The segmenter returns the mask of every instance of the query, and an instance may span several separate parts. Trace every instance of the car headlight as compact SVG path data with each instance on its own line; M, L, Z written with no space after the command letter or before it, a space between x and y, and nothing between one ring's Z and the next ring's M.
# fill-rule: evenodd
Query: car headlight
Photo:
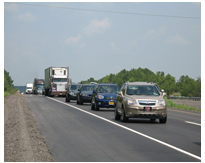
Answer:
M73 92L69 92L70 95L74 95L74 93Z
M136 100L127 100L127 104L129 105L133 105L137 104Z
M97 98L100 99L104 99L104 96L101 95L97 95Z
M165 100L160 100L159 103L159 105L165 106L166 104Z
M81 94L81 96L87 96L87 94Z

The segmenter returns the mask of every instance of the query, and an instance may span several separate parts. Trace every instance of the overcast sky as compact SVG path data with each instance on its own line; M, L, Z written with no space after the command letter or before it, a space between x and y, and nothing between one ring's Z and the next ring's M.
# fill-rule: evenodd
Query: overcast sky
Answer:
M97 80L111 73L115 74L119 72L123 69L129 70L133 68L147 68L154 72L161 71L165 72L165 75L169 73L178 80L181 75L187 75L196 80L201 74L201 3L140 3L136 2L128 3L70 3L31 3L31 2L16 4L5 2L4 5L4 68L7 70L14 81L14 85L24 85L29 82L33 82L33 78L44 78L44 70L50 66L57 67L69 67L69 74L73 82L79 82L82 80L86 80L92 77ZM81 10L76 9L84 9L120 12L122 13L100 12ZM42 5L40 6L33 6L24 4ZM52 7L42 7L44 6L54 6ZM126 14L128 13L137 13L135 14Z

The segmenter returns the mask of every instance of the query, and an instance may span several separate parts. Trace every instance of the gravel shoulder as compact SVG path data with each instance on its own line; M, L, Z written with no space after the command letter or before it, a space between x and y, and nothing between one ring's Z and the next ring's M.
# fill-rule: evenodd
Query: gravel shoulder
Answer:
M44 140L39 130L35 120L33 117L31 112L23 96L18 91L17 93L4 98L4 161L7 162L53 162L54 160L49 150L46 145Z

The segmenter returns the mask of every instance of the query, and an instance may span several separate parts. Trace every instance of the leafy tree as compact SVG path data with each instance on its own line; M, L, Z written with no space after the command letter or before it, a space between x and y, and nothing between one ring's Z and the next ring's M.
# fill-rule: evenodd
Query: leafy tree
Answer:
M11 91L13 88L13 81L11 77L9 76L9 72L7 72L4 68L4 91Z

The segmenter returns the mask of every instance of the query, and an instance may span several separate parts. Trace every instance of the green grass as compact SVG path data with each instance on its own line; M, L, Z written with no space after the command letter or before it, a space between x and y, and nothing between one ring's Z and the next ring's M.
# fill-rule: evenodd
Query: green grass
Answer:
M4 97L11 95L16 93L18 89L13 89L9 91L4 91Z
M196 109L193 107L191 107L187 105L181 104L177 104L173 102L173 101L166 98L165 99L168 109L170 106L170 108L174 108L184 110L188 110L201 112L201 109Z

